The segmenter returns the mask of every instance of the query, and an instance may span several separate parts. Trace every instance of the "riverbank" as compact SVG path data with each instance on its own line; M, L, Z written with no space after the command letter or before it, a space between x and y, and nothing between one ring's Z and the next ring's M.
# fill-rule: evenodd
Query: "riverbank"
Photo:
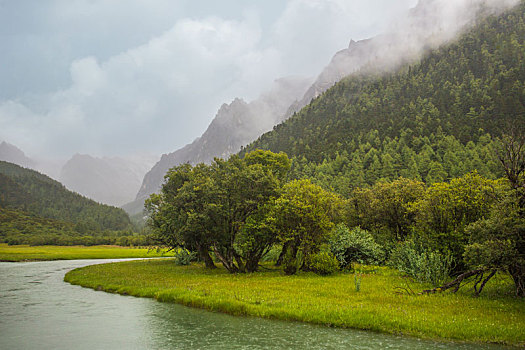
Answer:
M456 294L417 295L397 294L403 289L418 291L428 286L410 282L392 270L382 268L363 274L358 292L353 274L339 274L332 276L322 277L309 273L304 273L294 276L285 276L279 271L265 271L260 273L231 275L221 268L209 272L200 265L176 266L171 259L150 261L138 261L90 266L72 271L66 274L65 280L70 283L99 290L172 302L237 315L245 315L286 320L300 321L330 326L369 330L392 334L400 334L432 339L487 343L495 343L521 346L525 345L525 301L512 297L512 282L504 276L499 276L490 282L480 297L474 298L470 290L461 290Z
M132 258L144 258L168 256L172 256L171 253L166 254L165 250L157 251L153 249L143 248L136 248L112 246L36 246L21 245L11 246L0 242L0 261L8 262L29 261L64 260L89 259L109 259Z

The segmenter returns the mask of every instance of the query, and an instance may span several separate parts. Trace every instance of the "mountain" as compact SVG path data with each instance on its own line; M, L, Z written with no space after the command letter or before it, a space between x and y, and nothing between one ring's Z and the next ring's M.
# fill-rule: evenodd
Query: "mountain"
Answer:
M237 98L229 104L223 104L203 135L190 144L172 153L164 154L159 161L145 176L134 202L122 207L130 213L139 213L143 208L143 203L146 198L160 188L167 170L174 166L187 162L193 164L210 162L216 157L226 158L230 155L239 152L242 146L249 143L281 121L292 103L302 96L311 83L311 79L291 77L276 80L271 90L263 94L257 99L249 103Z
M35 168L36 162L25 155L24 152L15 146L4 141L0 145L0 161L4 161L16 164L23 167L28 168Z
M417 61L426 52L454 39L461 31L474 24L476 20L502 11L516 4L518 0L458 0L453 2L442 0L420 0L415 8L410 10L406 17L401 18L390 25L385 33L372 38L358 41L351 40L348 47L336 53L330 62L323 70L301 99L291 107L286 117L290 117L293 113L298 111L335 84L345 77L358 71L362 74L375 74L393 71L405 64Z
M315 99L298 113L261 137L243 150L266 149L276 152L283 151L295 159L292 171L293 177L309 177L326 187L345 195L354 186L367 186L381 180L391 180L401 176L422 180L430 183L443 181L476 169L489 179L501 176L501 168L495 156L497 144L496 138L509 131L523 134L525 125L525 1L500 15L489 16L461 35L459 39L426 53L420 61L403 67L395 72L371 75L366 69L350 75Z
M88 155L83 155L77 154L64 164L60 173L59 180L63 184L69 189L81 194L98 202L110 205L119 206L129 202L133 200L141 185L143 177L155 162L151 157L140 157L130 158L108 157L98 158Z
M15 210L21 210L35 216L77 224L83 223L89 226L93 230L121 230L130 228L130 219L122 209L101 204L66 189L63 185L47 176L33 170L27 169L11 163L0 161L0 207Z
M517 3L517 0L459 0L452 3L441 0L420 0L417 6L409 12L406 18L401 18L391 26L387 33L367 40L355 41L351 40L348 48L337 52L312 85L299 97L295 94L291 94L290 104L273 110L273 114L264 120L275 124L259 128L249 123L235 123L234 120L254 120L244 101L236 100L229 105L224 105L204 135L192 143L175 152L165 155L146 176L135 201L123 207L130 213L139 213L142 209L142 202L151 194L158 190L168 169L176 165L186 162L194 164L200 162L209 162L215 157L227 157L262 134L300 110L321 94L343 78L358 71L364 74L376 74L395 70L409 62L414 62L430 49L435 48L453 38L466 27L472 26L475 21L492 13L497 13ZM222 124L216 119L230 120L230 124ZM210 136L214 141L224 138L224 142L210 142ZM246 137L237 137L237 135L246 135ZM221 125L229 125L223 129Z

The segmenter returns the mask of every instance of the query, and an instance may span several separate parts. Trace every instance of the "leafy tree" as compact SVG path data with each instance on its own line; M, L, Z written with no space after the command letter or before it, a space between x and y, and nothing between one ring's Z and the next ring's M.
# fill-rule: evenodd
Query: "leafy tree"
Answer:
M202 164L193 167L187 163L171 169L165 176L166 180L159 194L154 194L144 203L148 214L148 225L153 231L156 238L160 243L173 249L180 247L193 251L197 251L200 257L208 268L214 268L215 266L209 252L210 242L210 227L214 224L204 211L208 203L211 185L210 177L211 171L210 167Z
M421 182L404 178L400 178L391 182L380 182L369 188L359 188L354 191L348 203L348 220L351 226L360 226L368 230L378 232L387 232L391 240L404 240L410 232L411 228L415 222L415 214L411 209L411 203L416 201L424 195L425 191L425 184Z
M254 272L258 267L259 260L267 253L276 239L276 232L263 221L268 203L279 195L282 181L290 167L290 162L285 154L277 154L267 151L256 151L243 159L234 155L227 160L217 159L210 165L200 164L194 167L186 164L173 168L168 173L160 194L151 196L146 204L149 214L149 225L161 241L169 247L183 247L189 250L197 250L208 267L214 267L210 254L210 249L229 272Z
M298 267L306 268L304 261L312 254L317 253L321 244L326 241L328 234L336 222L340 221L343 202L338 196L324 190L319 186L313 184L308 180L294 180L283 187L282 195L273 203L272 214L276 229L279 233L278 237L283 246L283 254L285 261L285 273L290 274L296 273Z
M450 251L457 264L456 271L461 271L465 266L461 263L464 249L468 241L468 236L465 232L465 227L487 215L495 203L500 200L505 191L505 184L501 181L485 179L475 171L459 178L454 179L447 183L436 183L429 187L421 198L412 204L412 209L416 216L416 230L419 235L424 236L430 248L443 251Z
M243 272L248 268L250 273L257 268L258 261L252 260L261 255L255 252L246 251L246 245L244 245L246 255L242 256L235 244L247 220L272 198L278 197L280 188L280 176L284 176L286 172L282 171L282 167L274 167L271 161L264 165L257 163L250 164L252 160L246 161L234 155L227 161L216 159L212 166L213 192L209 194L209 201L206 207L206 215L212 218L215 224L211 228L211 237L213 251L217 257L230 272ZM257 245L251 245L252 249L257 249ZM280 159L283 155L275 155ZM247 260L248 255L251 259Z
M508 182L512 189L503 200L491 210L490 216L486 219L481 219L468 227L467 232L470 236L470 241L465 250L464 257L466 262L474 271L478 271L478 283L482 283L475 292L479 293L490 278L499 270L507 272L511 275L514 281L517 296L525 297L525 179L524 175L525 167L525 139L524 135L510 134L503 137L499 153L499 158L507 176Z
M467 265L473 270L478 272L478 282L482 285L475 291L479 294L487 282L498 270L509 273L514 280L516 296L525 297L525 220L519 213L518 199L515 193L511 193L506 201L494 208L489 218L480 220L470 225L467 229L470 239L470 244L466 246L464 256Z

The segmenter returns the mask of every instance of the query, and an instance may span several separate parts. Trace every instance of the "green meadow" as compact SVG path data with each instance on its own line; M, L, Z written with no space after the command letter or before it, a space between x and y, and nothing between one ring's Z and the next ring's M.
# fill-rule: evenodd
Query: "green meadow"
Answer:
M25 261L54 260L89 259L141 258L169 256L173 254L160 250L144 248L133 248L114 246L33 246L23 245L11 246L0 243L0 261L12 261L10 262Z
M513 282L506 276L500 275L492 279L479 297L474 297L471 289L468 285L455 294L446 292L430 295L419 295L419 291L429 286L413 282L393 270L386 268L366 268L361 276L358 289L354 273L342 273L324 277L310 273L302 273L292 276L285 276L281 271L268 269L252 274L230 274L224 269L207 270L200 265L176 266L172 259L161 259L96 265L73 270L64 276L67 282L103 291L149 298L238 315L298 321L335 327L351 328L433 339L480 343L494 343L521 346L525 345L525 304L522 299L513 297Z

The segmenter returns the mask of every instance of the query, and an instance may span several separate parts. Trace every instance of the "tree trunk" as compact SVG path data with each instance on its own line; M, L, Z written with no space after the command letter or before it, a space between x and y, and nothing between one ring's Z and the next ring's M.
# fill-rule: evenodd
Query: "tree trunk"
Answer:
M477 269L479 270L474 270L466 272L460 275L454 280L442 286L434 288L434 289L427 290L423 290L420 294L429 294L444 291L453 287L455 287L454 292L458 291L460 287L462 282L467 278L474 276L478 276L487 270L481 269Z
M515 284L516 292L516 296L521 297L525 297L525 266L524 266L516 264L509 268L509 272L512 277Z
M219 251L216 247L217 246L213 245L213 249L217 258L220 260L223 265L230 273L234 273L238 272L237 266L233 263L233 259L230 257L224 257Z
M205 263L205 267L209 269L215 269L216 267L209 253L209 251L206 247L199 245L198 247L198 251L201 258L204 262Z
M283 262L283 260L285 256L287 251L290 244L290 242L286 242L282 247L282 249L278 258L275 264L275 266L281 266Z

